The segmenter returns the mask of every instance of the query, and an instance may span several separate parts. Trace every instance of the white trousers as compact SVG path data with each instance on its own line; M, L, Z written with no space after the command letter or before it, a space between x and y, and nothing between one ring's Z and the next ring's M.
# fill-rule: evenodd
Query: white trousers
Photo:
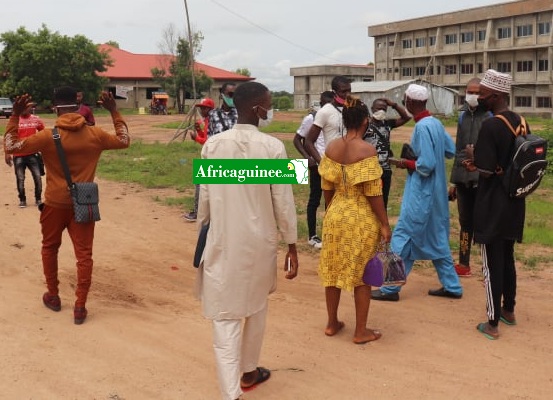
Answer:
M243 319L212 320L213 332L213 344L217 366L219 383L223 400L234 400L239 398L243 392L240 386L241 374L253 371L257 368L266 324L267 306L267 301L264 307L257 313L245 318L244 324L242 328Z

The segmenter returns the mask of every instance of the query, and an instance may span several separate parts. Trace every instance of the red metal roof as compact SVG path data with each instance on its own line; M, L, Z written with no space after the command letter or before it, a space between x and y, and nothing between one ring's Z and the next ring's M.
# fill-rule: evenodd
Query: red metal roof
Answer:
M97 75L112 79L120 79L147 80L152 79L151 69L156 67L162 69L167 69L173 57L172 55L154 54L135 54L106 44L102 44L98 46L99 51L107 53L112 60L113 66L107 68L107 71L98 73ZM215 80L242 81L249 81L255 79L235 73L201 63L195 61L195 71L202 71L209 77Z

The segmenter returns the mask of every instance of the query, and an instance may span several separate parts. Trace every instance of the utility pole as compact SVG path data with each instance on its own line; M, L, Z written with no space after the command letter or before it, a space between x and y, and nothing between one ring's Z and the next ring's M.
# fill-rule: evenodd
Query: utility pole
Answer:
M195 71L194 66L195 68L194 53L194 48L191 29L190 24L187 0L184 0L188 32L190 52L190 60L191 65L189 66L192 73L192 82L193 100L194 104L196 100L196 94L195 75Z

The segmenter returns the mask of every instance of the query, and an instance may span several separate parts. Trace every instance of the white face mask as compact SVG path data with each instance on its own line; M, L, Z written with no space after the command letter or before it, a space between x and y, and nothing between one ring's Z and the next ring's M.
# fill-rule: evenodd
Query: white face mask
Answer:
M465 100L470 107L476 107L478 104L478 95L474 94L467 94L465 98Z
M266 119L263 119L259 118L258 125L258 127L265 127L269 125L272 121L273 117L273 109L269 109L268 111L267 109L267 114Z
M382 121L386 119L386 111L384 110L378 110L373 113L373 115L372 115L375 120Z

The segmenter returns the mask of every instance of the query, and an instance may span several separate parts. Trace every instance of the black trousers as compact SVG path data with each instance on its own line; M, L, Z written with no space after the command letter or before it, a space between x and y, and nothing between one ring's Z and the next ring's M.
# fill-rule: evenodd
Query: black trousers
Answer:
M307 222L309 234L309 238L316 235L316 222L317 210L320 204L322 194L321 183L321 179L320 175L318 171L318 165L313 167L309 167L309 178L310 192L307 207Z
M381 178L382 180L383 188L382 186L383 192L383 199L385 208L387 211L387 207L389 195L391 187L392 177L392 170L390 169L383 169L383 173Z
M473 218L476 195L477 191L477 187L468 187L461 184L456 185L458 211L459 215L460 231L459 246L460 244L459 255L459 264L466 266L470 266L470 254L473 237Z
M509 312L514 312L517 282L514 255L514 240L496 239L490 243L481 245L484 279L486 295L486 304L487 314L490 325L497 326L501 315L501 304L503 300L503 308Z

